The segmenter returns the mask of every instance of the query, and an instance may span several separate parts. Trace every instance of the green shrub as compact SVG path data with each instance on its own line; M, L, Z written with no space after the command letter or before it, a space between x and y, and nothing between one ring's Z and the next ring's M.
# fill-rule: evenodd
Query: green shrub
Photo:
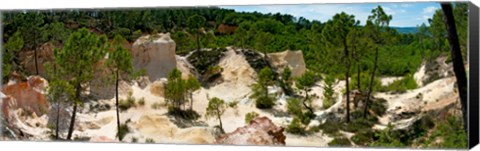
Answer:
M416 89L418 86L415 79L414 80L413 74L409 74L400 79L401 80L396 80L388 85L386 86L382 86L379 91L384 92L388 92L386 91L393 92L400 92L402 93L407 91L408 90Z
M138 138L134 137L132 139L132 143L137 143L138 142Z
M255 112L250 112L246 114L245 117L245 122L246 124L250 123L250 121L259 116L259 114Z
M411 127L411 132L410 132L412 139L421 137L426 135L427 132L435 126L435 124L433 121L432 117L428 115L424 115L426 116L422 116L419 120L415 121Z
M233 102L229 102L228 105L230 108L237 108L239 103L239 101L231 101Z
M151 138L146 138L145 142L148 143L155 143L155 141Z
M351 138L352 142L356 144L357 145L364 146L368 146L373 140L375 133L371 130L367 130L363 131L360 131L358 132Z
M274 104L274 99L268 96L262 96L258 98L257 98L256 102L254 103L256 103L256 107L260 109L265 109L272 108L275 103Z
M347 139L349 138L341 137L337 137L335 138L330 142L327 144L330 146L351 146L351 142Z
M120 129L118 129L117 134L117 138L118 136L119 140L122 140L125 136L125 135L129 133L130 131L127 125L125 124L120 124Z
M439 121L437 125L433 128L432 132L429 137L428 137L424 143L424 145L430 148L449 148L453 149L454 148L458 149L462 148L463 149L467 148L467 141L468 143L467 134L463 128L463 121L461 117L459 116L448 115L445 120L443 120ZM438 142L434 142L439 138L443 140L444 141Z
M323 107L324 109L328 109L330 107L335 103L336 97L334 96L335 94L333 87L333 86L335 79L332 78L334 77L328 76L327 76L325 80L325 84L323 96L324 96L323 103Z
M300 116L298 117L301 119L301 123L305 124L303 125L308 125L312 119L313 119L317 116L315 114L308 111L304 113Z
M401 134L397 131L393 130L393 125L389 124L386 129L376 132L374 133L375 137L373 143L372 142L370 146L375 147L396 147L394 148L404 147L407 145L400 140L400 136Z
M323 133L327 134L331 136L334 136L338 134L340 129L340 125L341 125L340 121L336 121L331 119L327 119L324 123L319 125L319 127L323 132Z
M345 125L343 129L346 131L351 132L356 132L365 130L369 130L374 125L371 122L362 118L358 118L360 119L356 119L352 121L351 121Z
M140 106L144 106L145 104L145 99L143 96L138 102L138 103Z
M367 92L370 85L370 82L371 76L369 72L372 72L370 71L366 72L361 72L360 75L360 86L363 92L364 91ZM358 88L358 73L357 75L355 71L355 75L354 73L351 78L351 82L349 84L351 90L357 90ZM380 90L382 86L380 78L378 78L377 75L374 79L372 88L375 92L375 90Z
M353 121L355 119L363 118L363 111L361 110L354 110L354 111L350 113L350 117Z
M297 116L301 116L303 113L302 108L303 108L301 100L300 100L296 98L288 98L287 101L287 110L289 114Z
M156 109L160 109L163 105L159 103L153 103L151 106L151 108Z
M369 104L369 109L373 111L376 115L380 116L384 115L387 109L387 107L386 100L382 99L377 99L373 101L370 101Z
M302 135L306 134L306 132L305 128L300 119L295 117L295 119L294 117L291 123L290 123L286 129L287 132L294 134L298 134Z
M121 109L123 111L127 110L132 107L135 107L135 98L133 97L131 92L129 92L129 93L126 100L120 100L119 103L119 107L118 105L119 109Z

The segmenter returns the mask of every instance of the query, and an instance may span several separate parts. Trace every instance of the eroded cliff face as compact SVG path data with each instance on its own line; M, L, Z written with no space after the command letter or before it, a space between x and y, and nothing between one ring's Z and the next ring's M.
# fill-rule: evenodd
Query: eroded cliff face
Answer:
M170 37L169 33L164 34L150 35L140 37L135 41L132 47L132 52L134 68L135 70L139 70L144 69L150 81L155 81L161 78L167 77L168 73L174 69L177 65L177 61L175 51L176 44Z
M285 145L285 141L286 137L283 133L284 129L283 127L279 127L272 123L270 119L266 117L259 117L254 119L247 125L243 127L238 128L234 131L230 133L225 134L216 139L216 142L219 144L244 145Z
M41 76L46 76L46 69L45 64L48 63L52 63L54 60L54 56L53 51L55 47L52 43L46 43L42 45L37 49L37 59L39 74ZM26 51L19 54L19 60L23 60L20 64L24 67L27 74L31 74L32 75L36 74L35 63L35 57L34 53L36 53L32 50L30 51Z
M12 82L8 84L3 86L2 91L3 95L2 100L3 100L2 105L2 109L3 115L7 121L10 120L11 111L21 108L27 112L31 112L37 114L35 115L41 116L47 112L49 105L45 97L45 90L48 85L48 82L40 76L30 76L27 81L21 82Z

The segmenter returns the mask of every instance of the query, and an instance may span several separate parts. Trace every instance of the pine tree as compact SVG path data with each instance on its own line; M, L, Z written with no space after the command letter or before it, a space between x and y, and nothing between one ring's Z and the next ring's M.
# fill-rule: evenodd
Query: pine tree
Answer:
M370 12L372 13L368 18L366 27L369 33L369 35L368 35L373 41L376 46L375 47L375 53L374 68L373 68L370 80L369 89L367 93L365 100L363 117L366 118L368 113L368 105L373 88L375 73L377 68L378 58L378 51L379 47L380 47L388 43L389 43L389 39L390 35L389 30L389 24L392 19L392 16L386 14L381 6L377 7Z
M270 97L268 91L268 86L270 86L274 84L274 76L273 72L270 68L266 67L264 67L259 73L257 78L257 83L253 84L252 87L253 95L252 93L251 98L255 99L257 109L258 108L271 108L274 104L274 98Z
M90 33L87 28L83 28L70 35L65 45L61 51L54 51L55 62L58 66L57 71L65 77L69 84L73 87L75 91L75 95L72 101L73 109L69 128L68 132L67 139L70 140L74 131L75 119L78 105L82 103L81 94L83 90L82 84L87 83L95 78L94 74L96 69L95 65L99 60L103 59L106 53L107 45L107 39L105 35L99 36L93 33Z
M200 41L200 35L201 35L203 31L202 32L201 28L204 27L206 20L203 16L197 15L192 15L194 16L190 16L187 20L187 24L190 29L190 32L195 35L195 38L197 46L197 50L199 51L201 50Z
M107 65L113 74L112 75L115 80L115 97L116 101L115 104L116 108L117 124L117 130L120 131L120 125L119 104L119 100L118 91L119 81L122 80L122 75L130 75L133 73L133 69L132 56L128 50L122 46L126 41L122 36L118 35L116 35L113 41L113 52L109 53L109 57L107 61ZM121 139L120 136L119 139Z
M208 106L206 110L206 112L205 117L208 118L214 117L218 119L219 121L219 126L222 132L224 132L222 123L221 118L221 117L226 110L227 109L227 105L225 104L224 100L220 99L216 97L209 99Z
M336 52L340 45L343 50L343 56L342 61L344 62L345 70L344 68L345 73L346 87L346 105L347 103L346 112L346 122L348 123L350 120L350 98L349 79L350 75L351 57L349 49L348 40L348 35L355 27L359 25L359 21L356 21L354 15L349 15L344 12L334 15L333 19L329 20L322 31L322 36L328 48L332 51Z
M186 86L190 101L190 109L192 112L193 108L193 92L201 88L201 84L200 83L196 77L192 75L190 75L186 82Z

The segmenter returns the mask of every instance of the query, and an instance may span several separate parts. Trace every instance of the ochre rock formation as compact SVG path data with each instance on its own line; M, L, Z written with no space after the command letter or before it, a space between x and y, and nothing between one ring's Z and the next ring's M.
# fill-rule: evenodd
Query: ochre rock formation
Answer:
M254 119L249 123L250 124L243 127L238 128L234 131L230 133L225 134L216 139L217 144L245 145L285 145L286 136L283 134L284 128L275 126L271 120L266 117L258 117Z
M238 26L232 26L224 24L220 24L217 29L217 32L224 34L233 34L235 31L237 27Z
M37 59L39 74L41 76L46 76L46 69L45 64L49 62L53 62L54 58L53 53L53 48L55 48L55 46L51 43L46 43L42 45L37 49ZM19 56L21 56L18 60L22 60L21 64L25 69L26 72L31 75L36 74L35 63L35 57L33 49L32 51L24 51L26 52L20 54Z
M177 65L177 60L175 51L176 45L174 41L170 37L170 33L165 34L149 35L141 37L135 41L132 47L133 62L135 70L145 69L147 75L150 81L155 81L161 78L167 77L168 73L174 69Z
M2 91L3 94L2 99L2 109L3 115L7 121L10 119L10 113L14 110L21 108L26 111L34 113L39 116L41 116L48 111L48 107L49 105L45 97L45 90L49 83L44 79L38 76L30 76L27 81L23 82L16 82L3 86Z

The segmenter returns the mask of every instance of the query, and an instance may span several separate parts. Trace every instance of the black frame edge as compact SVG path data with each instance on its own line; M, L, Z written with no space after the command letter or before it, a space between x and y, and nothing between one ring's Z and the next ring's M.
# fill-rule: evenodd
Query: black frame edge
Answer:
M479 24L479 8L473 3L469 1L469 22L468 26L469 30L468 39L469 55L469 89L468 94L469 92L468 109L469 118L468 125L468 145L470 149L474 147L479 144L479 83Z

